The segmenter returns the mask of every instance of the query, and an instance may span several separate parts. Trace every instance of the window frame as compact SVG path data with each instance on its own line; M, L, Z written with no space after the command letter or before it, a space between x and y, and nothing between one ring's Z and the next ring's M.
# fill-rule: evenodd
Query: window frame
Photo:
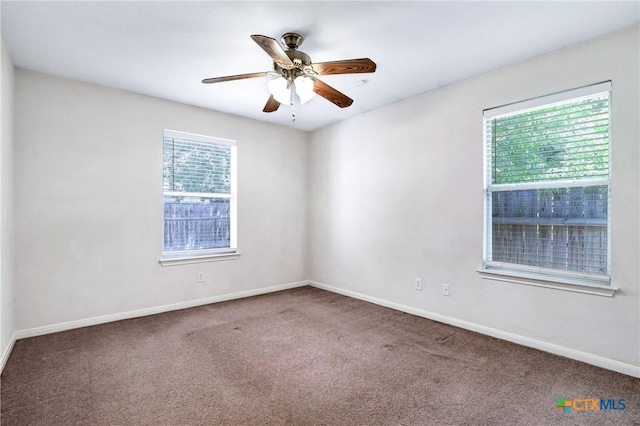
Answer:
M163 134L163 146L165 137L210 144L225 145L230 147L230 193L217 193L170 191L164 191L164 178L163 178L162 201L163 211L165 203L164 196L174 196L213 199L229 199L230 246L221 248L168 251L164 251L164 216L163 220L163 240L160 264L165 266L237 259L240 255L237 243L237 142L233 140L179 131L164 129ZM163 164L164 162L164 150L163 152Z
M610 80L600 83L513 103L483 111L483 186L484 190L483 211L483 243L482 266L478 271L482 278L513 283L530 285L611 297L618 289L611 285L611 162L612 85ZM607 274L590 274L559 269L493 261L491 251L493 247L492 234L492 194L499 191L555 188L588 187L587 186L607 186L607 216L606 220L607 248ZM609 94L608 178L600 178L508 184L493 184L491 171L493 151L492 141L488 139L487 122L496 118L524 112L599 94L605 92Z

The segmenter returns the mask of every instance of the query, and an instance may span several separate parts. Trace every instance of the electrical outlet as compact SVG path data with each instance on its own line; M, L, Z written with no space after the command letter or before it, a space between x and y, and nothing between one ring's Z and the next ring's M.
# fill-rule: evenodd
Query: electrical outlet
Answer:
M442 295L445 296L450 296L450 285L445 283L443 284L442 285Z
M414 281L415 286L415 290L420 291L424 290L423 289L423 281L422 277L415 277L415 283Z
M205 280L204 276L204 272L198 272L197 275L197 282L199 283L203 283Z

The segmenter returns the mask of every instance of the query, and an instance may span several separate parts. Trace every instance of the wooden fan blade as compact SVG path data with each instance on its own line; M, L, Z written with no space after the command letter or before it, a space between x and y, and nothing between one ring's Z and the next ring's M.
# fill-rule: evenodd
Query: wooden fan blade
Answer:
M268 75L272 72L260 72L256 73L251 73L247 74L235 75L220 77L203 79L202 82L206 84L223 82L237 80L252 78L263 77Z
M276 64L282 68L286 69L290 69L294 68L294 64L277 41L274 39L266 36L260 35L251 35L251 37L273 60Z
M337 90L323 82L313 77L314 83L314 92L319 95L323 97L336 105L341 108L349 107L353 102L353 100Z
M272 94L267 101L262 111L268 113L276 111L280 107L280 103L274 98Z
M316 63L312 64L313 70L319 75L343 74L360 73L372 73L376 71L376 64L371 60L367 58L362 58L360 59L354 59Z

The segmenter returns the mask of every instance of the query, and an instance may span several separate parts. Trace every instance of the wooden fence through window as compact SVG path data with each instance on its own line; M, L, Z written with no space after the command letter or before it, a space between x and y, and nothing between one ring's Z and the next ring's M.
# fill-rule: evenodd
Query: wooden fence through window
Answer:
M224 248L230 246L230 223L229 200L223 199L216 199L202 202L164 202L164 251L195 250L201 249Z
M607 224L608 190L607 186L506 191L492 193L492 261L568 270L592 274L608 274L607 243Z

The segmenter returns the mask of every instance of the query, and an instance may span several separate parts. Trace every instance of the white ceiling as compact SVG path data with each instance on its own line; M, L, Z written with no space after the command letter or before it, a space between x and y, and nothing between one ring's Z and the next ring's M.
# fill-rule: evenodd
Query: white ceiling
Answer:
M14 63L18 67L161 98L309 131L418 94L504 66L636 24L640 21L639 1L533 2L375 1L332 2L318 1L276 2L224 2L220 1L178 2L143 1L55 2L1 1L2 34ZM368 57L377 63L377 73L322 77L323 81L355 99L352 107L341 109L319 96L297 110L297 121L292 125L290 108L282 106L276 113L262 113L268 94L264 78L205 85L200 82L203 78L272 70L272 61L260 47L249 38L252 33L278 38L287 31L297 31L306 37L301 47L315 62Z

